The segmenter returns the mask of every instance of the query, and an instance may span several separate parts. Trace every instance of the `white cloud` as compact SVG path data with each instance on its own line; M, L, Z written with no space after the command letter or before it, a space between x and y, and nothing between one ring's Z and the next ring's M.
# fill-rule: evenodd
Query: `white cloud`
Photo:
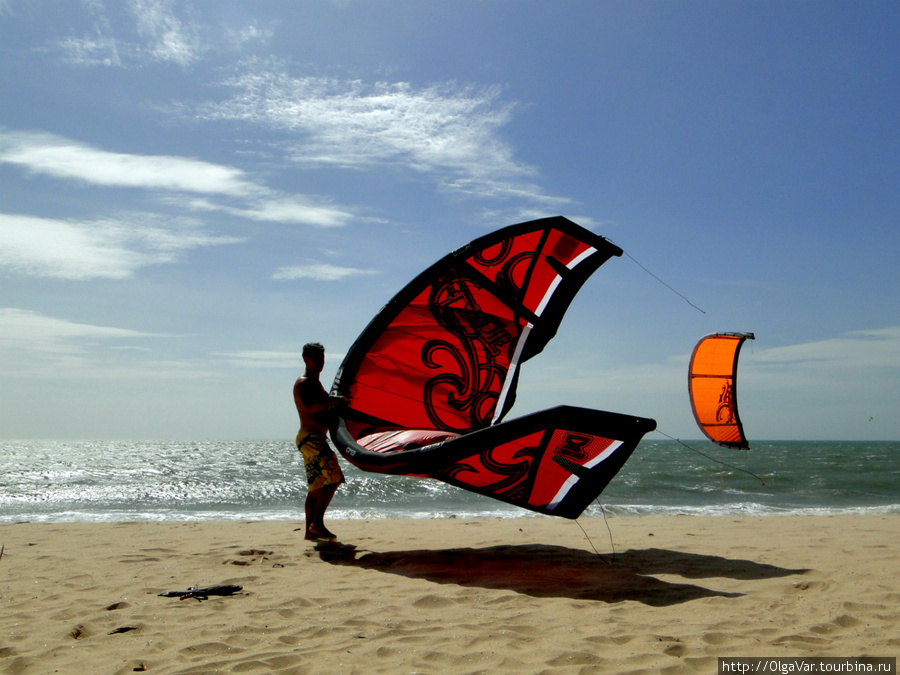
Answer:
M343 225L352 218L352 214L345 210L324 206L318 206L310 202L307 198L295 196L288 196L257 200L250 208L234 210L236 213L250 219L264 221L288 223L293 222L304 223L324 227L333 227Z
M153 350L146 346L148 340L174 337L169 335L81 323L44 315L35 311L0 306L0 376L23 377L73 377L93 379L107 377L125 378L172 377L180 379L205 378L221 374L221 363L242 368L303 368L299 351L248 350L210 353L213 361L197 362L152 359ZM329 353L326 360L340 362L345 355L341 353Z
M0 308L0 342L6 348L13 347L43 350L49 344L55 344L60 340L79 338L115 339L154 336L154 334L119 328L78 323L46 316L33 311L14 308Z
M69 28L70 34L51 42L47 51L61 52L64 62L81 67L108 66L128 68L142 68L155 63L175 64L186 69L201 61L253 45L264 44L274 36L274 28L252 22L240 28L224 27L219 34L216 25L205 24L200 19L202 11L189 2L170 0L131 0L127 2L108 3L109 7L99 0L82 0L81 7L85 14L80 22L75 20ZM7 0L0 0L0 16L3 15ZM73 34L81 27L81 35ZM118 11L124 7L129 11Z
M286 196L272 195L252 200L244 207L225 206L204 198L193 198L184 205L195 210L221 211L251 220L270 222L304 224L316 227L338 227L346 225L355 216L349 210L337 207L316 204L311 198L295 195Z
M77 66L110 66L121 67L123 63L123 50L127 55L131 50L130 46L121 46L115 38L109 18L102 4L98 2L83 2L81 8L86 11L89 17L85 25L91 24L80 37L71 33L54 45L62 52L64 61Z
M255 22L240 29L226 29L225 35L229 42L237 48L242 48L245 44L253 42L265 43L272 39L275 33L273 27L260 27Z
M253 182L241 169L182 157L162 155L139 155L111 152L94 148L71 140L45 133L7 132L0 130L0 162L20 166L31 172L63 179L77 180L92 185L150 190L179 196L166 198L192 210L218 211L257 221L304 224L316 227L335 227L345 225L355 217L350 209L325 203L313 197L280 193ZM212 200L213 196L237 201L243 205L224 204Z
M57 46L63 53L64 60L74 65L83 66L120 66L122 62L119 47L115 40L103 36L79 38L70 36L60 41Z
M497 199L524 199L555 204L568 203L568 199L546 196L531 180L538 171L517 161L509 144L501 136L501 129L510 122L515 105L501 101L499 87L477 89L447 84L418 89L407 83L367 83L310 77L294 78L250 64L256 70L236 77L227 84L238 92L231 100L203 105L196 111L199 118L241 120L294 132L300 137L290 150L293 160L305 165L330 165L350 169L363 169L378 165L401 165L432 176L441 187L466 194Z
M373 270L365 270L336 266L328 264L307 264L309 265L284 267L277 269L272 278L276 280L291 280L303 278L325 281L337 281L352 276L379 274Z
M295 352L290 352L255 350L246 350L231 352L215 352L212 356L226 359L232 365L247 368L286 368L295 369L302 368L302 358L299 350ZM341 362L346 354L328 352L326 356L326 361Z
M203 26L190 18L181 18L177 12L188 14L192 11L189 3L175 3L170 0L130 0L130 14L120 14L115 11L109 12L102 2L83 2L82 7L87 15L83 35L69 35L55 42L51 48L61 51L65 62L79 66L140 67L148 62L172 63L186 67L200 60L210 49L203 39Z
M253 350L232 352L217 352L212 356L224 358L233 365L250 368L296 368L303 363L299 352L284 352Z
M165 62L173 62L186 67L199 58L205 50L200 37L199 25L191 21L182 21L175 13L177 5L171 0L132 0L131 7L136 18L138 33L147 40L147 48L154 59Z
M42 315L36 312L14 308L0 308L0 364L4 375L62 376L66 372L88 370L90 346L98 341L135 339L149 337L150 334L126 329L77 323Z
M223 194L243 196L259 193L261 189L245 178L244 172L236 168L181 157L160 155L154 156L126 154L104 151L49 134L35 133L0 133L0 162L22 166L31 172L45 174L58 178L75 179L96 185L166 190L171 191Z
M0 252L0 265L30 276L81 280L95 278L123 279L132 276L138 269L151 265L175 262L184 251L206 246L238 243L239 239L209 235L191 223L182 221L165 221L146 214L133 214L119 220L102 220L90 222L74 222L0 213L0 238L3 242Z
M152 379L172 379L179 380L206 379L219 375L206 364L183 360L150 359L146 358L150 351L143 345L148 340L172 337L164 334L144 332L108 326L91 325L43 315L37 312L15 308L0 308L0 377L15 380L26 379L30 381L45 379L56 380L109 381L113 379L134 382L146 382ZM17 386L7 381L0 386L10 387Z
M900 368L900 327L888 327L881 329L849 332L842 337L764 350L755 357L763 366L773 366L777 368L811 369L836 368L844 369L873 368L879 369Z

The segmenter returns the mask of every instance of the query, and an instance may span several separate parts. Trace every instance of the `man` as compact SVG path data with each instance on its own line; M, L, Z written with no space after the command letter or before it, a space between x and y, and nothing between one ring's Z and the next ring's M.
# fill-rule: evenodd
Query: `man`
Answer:
M323 521L324 515L339 485L345 481L336 456L326 443L330 410L333 406L344 403L344 398L328 396L319 379L324 363L325 354L323 345L313 342L304 345L302 352L305 368L304 374L296 380L293 390L294 401L300 418L300 430L295 441L303 456L309 486L305 506L306 523L304 539L333 541L337 537L326 528Z

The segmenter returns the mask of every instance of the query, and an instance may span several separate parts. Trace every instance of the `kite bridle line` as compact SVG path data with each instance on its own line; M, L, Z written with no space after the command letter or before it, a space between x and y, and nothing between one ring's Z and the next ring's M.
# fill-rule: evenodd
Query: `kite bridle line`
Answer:
M612 559L608 560L600 553L583 526L579 520L575 518L574 522L578 525L585 537L588 541L595 554L599 557L601 561L609 565L614 564L616 555L615 547L611 530L605 511L602 504L597 504L601 511L609 534L610 543L612 550Z

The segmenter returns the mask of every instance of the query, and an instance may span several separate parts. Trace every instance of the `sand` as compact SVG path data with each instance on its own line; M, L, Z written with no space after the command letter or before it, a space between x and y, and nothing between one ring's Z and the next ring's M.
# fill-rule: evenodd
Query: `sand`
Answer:
M243 522L68 524L14 524L0 526L0 672L5 673L575 673L715 673L719 656L898 656L900 645L900 515L737 518L689 516L614 518L571 521L550 518L333 521L330 526L341 535L341 545L310 545L287 521ZM159 597L158 592L232 583L244 587L237 595L199 600Z

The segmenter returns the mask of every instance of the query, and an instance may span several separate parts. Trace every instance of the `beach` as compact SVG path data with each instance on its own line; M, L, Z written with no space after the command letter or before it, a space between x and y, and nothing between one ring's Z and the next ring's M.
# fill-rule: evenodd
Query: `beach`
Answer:
M341 541L331 544L305 542L295 520L108 523L21 523L0 525L0 673L479 673L483 672L558 673L716 672L718 657L765 656L896 656L900 651L900 515L733 517L678 516L601 518L393 519L330 521ZM225 584L243 587L236 595L196 598L160 597L159 593Z

